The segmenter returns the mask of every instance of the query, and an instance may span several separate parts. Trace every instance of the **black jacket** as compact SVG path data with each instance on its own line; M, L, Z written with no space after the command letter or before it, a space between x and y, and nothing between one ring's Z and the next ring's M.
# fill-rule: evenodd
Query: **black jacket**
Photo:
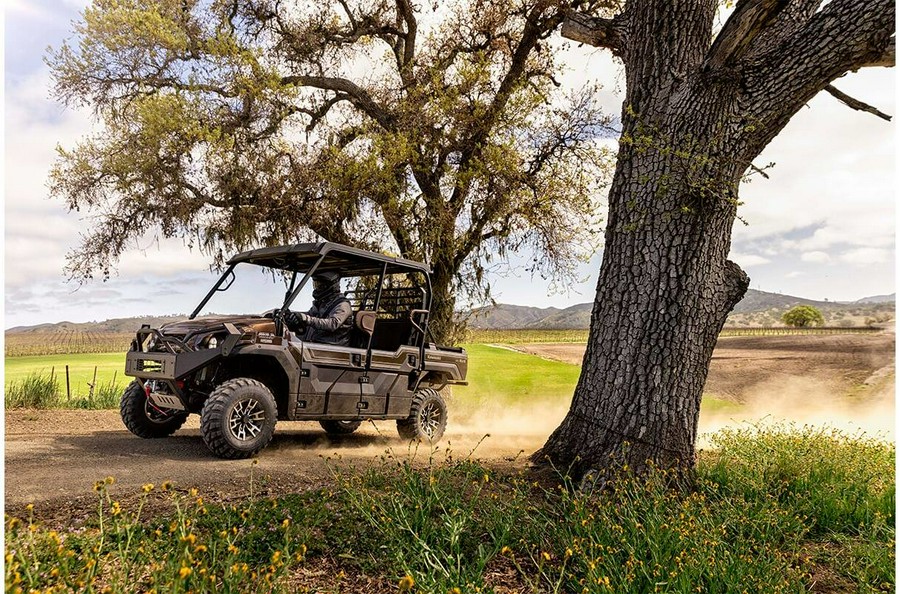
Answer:
M343 293L336 293L331 298L321 301L314 301L312 307L307 313L309 317L306 324L306 329L300 334L300 338L305 341L345 346L349 345L350 332L353 325L352 309L349 301Z

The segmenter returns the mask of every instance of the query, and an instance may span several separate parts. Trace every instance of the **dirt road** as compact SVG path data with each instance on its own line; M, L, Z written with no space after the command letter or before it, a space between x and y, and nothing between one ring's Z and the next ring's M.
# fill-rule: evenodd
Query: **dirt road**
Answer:
M197 487L209 499L226 501L250 493L267 495L317 488L333 481L330 468L336 465L371 465L389 452L400 460L412 456L415 461L426 465L431 451L426 447L410 452L407 443L398 438L393 422L364 425L353 435L337 438L327 436L316 423L279 422L272 442L259 456L256 465L250 460L228 461L213 457L201 440L198 416L191 416L185 426L170 438L146 440L135 437L123 427L118 411L9 410L5 419L5 500L8 512L34 502L36 512L45 518L63 520L89 515L96 505L93 483L110 475L117 480L112 490L116 497L125 498L140 491L141 486L149 482L158 485L167 480L181 488ZM529 453L539 447L552 427L514 435L500 431L487 438L475 427L450 427L434 459L443 460L448 446L456 459L475 451L475 456L494 465L510 465L522 449Z

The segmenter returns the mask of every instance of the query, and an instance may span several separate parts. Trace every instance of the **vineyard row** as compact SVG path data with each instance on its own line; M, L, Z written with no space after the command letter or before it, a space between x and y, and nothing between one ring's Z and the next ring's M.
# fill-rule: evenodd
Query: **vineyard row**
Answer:
M70 331L65 332L16 334L6 335L5 346L5 357L13 357L64 354L107 353L127 351L134 336L134 333L107 333ZM573 343L585 343L588 337L588 330L540 330L521 329L517 330L469 330L465 342L481 344ZM860 327L828 327L806 328L761 327L725 328L720 336L763 336L862 333L880 332L880 328Z

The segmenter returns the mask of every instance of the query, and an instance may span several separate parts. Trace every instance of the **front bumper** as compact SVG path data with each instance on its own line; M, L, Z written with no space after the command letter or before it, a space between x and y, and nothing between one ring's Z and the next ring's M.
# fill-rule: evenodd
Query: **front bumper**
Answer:
M177 340L163 335L156 329L142 328L137 334L137 338L132 349L126 355L126 375L146 380L153 379L169 381L180 380L218 359L229 355L242 336L242 332L230 323L226 323L227 337L218 348L196 350ZM144 352L144 346L151 343L151 339L163 346L167 352L156 351ZM177 349L172 347L177 344Z

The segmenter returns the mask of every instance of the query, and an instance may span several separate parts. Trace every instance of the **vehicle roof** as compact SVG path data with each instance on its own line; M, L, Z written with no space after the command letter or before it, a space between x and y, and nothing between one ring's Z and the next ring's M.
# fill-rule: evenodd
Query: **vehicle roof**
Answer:
M363 276L371 274L379 274L386 263L388 274L416 272L430 274L430 268L425 264L414 261L382 254L331 242L307 243L256 249L237 254L228 261L228 265L246 262L276 269L303 272L307 272L320 257L325 256L316 272L334 271L344 276Z

